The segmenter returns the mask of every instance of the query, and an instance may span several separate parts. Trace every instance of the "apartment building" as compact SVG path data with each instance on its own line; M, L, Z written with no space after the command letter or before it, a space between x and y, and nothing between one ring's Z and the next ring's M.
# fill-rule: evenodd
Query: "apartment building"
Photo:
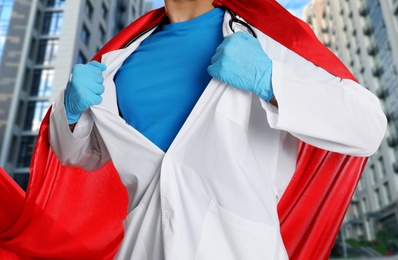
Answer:
M143 13L145 6L143 0L10 0L0 0L0 28L4 28L7 20L7 30L0 30L0 51L2 55L0 71L0 164L22 187L26 187L29 176L29 167L40 123L50 104L63 88L68 80L72 66L77 63L86 63L101 47L108 40L127 25ZM12 16L9 11L2 11L11 9ZM6 39L2 45L1 39Z
M398 239L398 166L397 162L398 104L398 49L391 46L398 46L398 0L313 0L307 7L304 14L306 22L310 24L318 38L337 55L355 75L360 83L378 96L389 121L386 136L382 143L380 148L369 160L358 186L343 224L342 229L346 238L373 240L377 232L382 229L386 229L391 239Z

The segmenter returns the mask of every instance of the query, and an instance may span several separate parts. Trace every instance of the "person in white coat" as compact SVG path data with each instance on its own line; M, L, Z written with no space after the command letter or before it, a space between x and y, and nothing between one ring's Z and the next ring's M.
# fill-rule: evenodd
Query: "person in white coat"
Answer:
M244 27L234 29L244 31L234 33L229 26L230 14L223 9L213 7L212 0L164 0L169 20L146 33L125 48L102 55L102 61L75 66L69 84L54 103L50 120L50 143L58 158L65 164L96 170L111 159L129 194L129 214L125 221L125 234L116 259L288 259L280 233L277 205L294 171L299 140L329 151L359 156L369 156L376 151L384 135L386 120L377 98L353 80L339 78L316 66L254 28L255 38Z

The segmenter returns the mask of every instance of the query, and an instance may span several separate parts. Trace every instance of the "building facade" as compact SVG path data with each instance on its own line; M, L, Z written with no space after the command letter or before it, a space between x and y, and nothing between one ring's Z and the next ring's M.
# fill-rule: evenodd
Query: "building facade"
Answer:
M386 136L379 149L369 160L357 188L343 224L342 229L346 238L362 239L370 241L375 239L377 232L383 229L388 232L390 239L398 240L398 169L397 164L398 156L397 151L398 107L398 63L397 48L391 48L398 45L398 0L358 0L354 1L342 0L313 0L307 7L305 11L305 21L310 24L318 38L335 53L355 75L360 83L378 96L389 121Z
M3 46L0 74L0 164L22 187L26 187L29 176L29 167L40 123L52 101L56 98L67 83L73 65L77 63L86 63L101 47L106 41L132 21L142 14L144 0L11 0L0 0L0 7L6 3L13 8ZM0 8L0 23L3 18Z
M4 46L9 24L11 18L11 14L14 0L0 0L0 62L3 52Z

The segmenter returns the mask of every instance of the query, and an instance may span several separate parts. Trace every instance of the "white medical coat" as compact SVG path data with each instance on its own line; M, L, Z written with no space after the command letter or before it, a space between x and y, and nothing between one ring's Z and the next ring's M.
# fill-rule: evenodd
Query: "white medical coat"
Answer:
M111 159L129 193L129 213L125 221L125 235L116 258L121 259L181 260L260 259L288 259L280 233L277 211L277 203L284 191L295 169L298 139L330 151L368 157L377 150L385 131L386 121L377 98L363 87L350 80L337 78L289 50L254 28L262 47L272 60L272 84L279 107L275 107L251 93L239 90L213 79L209 84L166 153L158 148L119 116L113 77L123 62L153 30L145 34L128 47L105 54L101 61L108 66L103 73L105 90L102 103L83 113L72 134L67 123L63 102L63 92L54 103L50 123L50 143L62 163L90 169L98 168ZM232 33L228 25L230 15L226 14L223 28L224 36Z

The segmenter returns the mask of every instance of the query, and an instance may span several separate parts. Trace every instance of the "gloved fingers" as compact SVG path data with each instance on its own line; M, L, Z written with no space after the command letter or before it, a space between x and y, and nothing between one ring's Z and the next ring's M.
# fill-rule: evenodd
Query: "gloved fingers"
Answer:
M101 74L91 73L85 73L80 71L80 72L73 74L72 75L71 82L74 87L78 87L90 84L90 85L94 83L97 84L102 84L104 80L102 75Z
M228 84L232 83L229 81L227 76L231 74L231 67L235 67L235 64L229 59L225 57L223 57L223 58L216 61L207 68L208 73L214 78L215 78L227 84Z
M238 55L241 53L239 52L244 52L246 48L252 48L251 45L253 44L257 44L258 40L249 34L242 32L238 32L233 34L232 34L224 38L223 42L217 47L215 55L214 54L211 60L212 64L213 63L220 59L221 57L226 56L233 56ZM259 43L258 43L258 47L260 47Z
M72 74L78 74L80 73L85 74L89 73L102 74L102 70L103 72L106 68L107 67L103 64L96 62L90 62L86 64L77 64L73 67Z
M91 84L93 85L89 85L87 89L91 91L93 93L97 95L99 95L103 94L103 93L105 89L103 85L101 84Z
M92 61L87 64L88 65L88 69L92 69L90 70L97 75L94 77L93 75L93 78L96 82L101 83L103 83L103 79L102 72L106 69L106 65L103 64L96 61Z
M242 43L244 44L248 42L258 42L258 40L254 37L247 33L243 32L237 32L230 35L229 35L224 39L222 44L229 45L235 45L240 43L241 45Z
M83 99L78 99L73 101L70 107L70 111L74 114L80 114L87 110L93 105L97 105L101 103L102 101L102 97L89 91L88 90L85 94L85 98Z
M104 91L105 89L103 85L102 84L90 81L88 81L83 83L82 87L78 87L75 89L77 96L78 96L82 99L87 99L91 97L93 95L101 95Z
M106 65L101 63L97 61L91 61L86 64L97 68L101 70L102 71L106 70Z
M90 98L86 100L88 107L87 105L87 110L90 106L94 105L97 105L101 103L102 101L102 97L99 95L94 94L90 96Z
M96 62L92 62L85 64L79 64L75 65L72 71L72 81L81 81L85 79L83 78L91 78L97 82L102 84L103 80L102 71L106 69L105 65L95 61Z
M225 56L234 55L234 51L237 49L235 45L234 47L234 41L229 38L231 36L227 36L223 41L216 49L216 51L211 60L212 64L213 63L218 60L223 56Z
M236 50L235 54L245 53L248 54L246 53L260 54L258 55L264 54L268 57L262 48L260 42L256 38L251 35L247 33L242 32L238 32L229 36L224 40L227 45L232 47Z
M216 62L221 59L224 54L224 53L223 49L217 49L215 54L212 56L211 61L212 64Z
M212 76L214 78L219 79L220 72L221 68L221 62L223 62L219 59L218 59L213 62L212 60L212 64L208 66L207 70L211 77Z
M227 36L223 41L217 48L215 53L212 57L211 59L211 63L214 63L222 59L222 58L234 55L236 54L234 53L237 49L233 42L230 38L227 38L231 36Z

